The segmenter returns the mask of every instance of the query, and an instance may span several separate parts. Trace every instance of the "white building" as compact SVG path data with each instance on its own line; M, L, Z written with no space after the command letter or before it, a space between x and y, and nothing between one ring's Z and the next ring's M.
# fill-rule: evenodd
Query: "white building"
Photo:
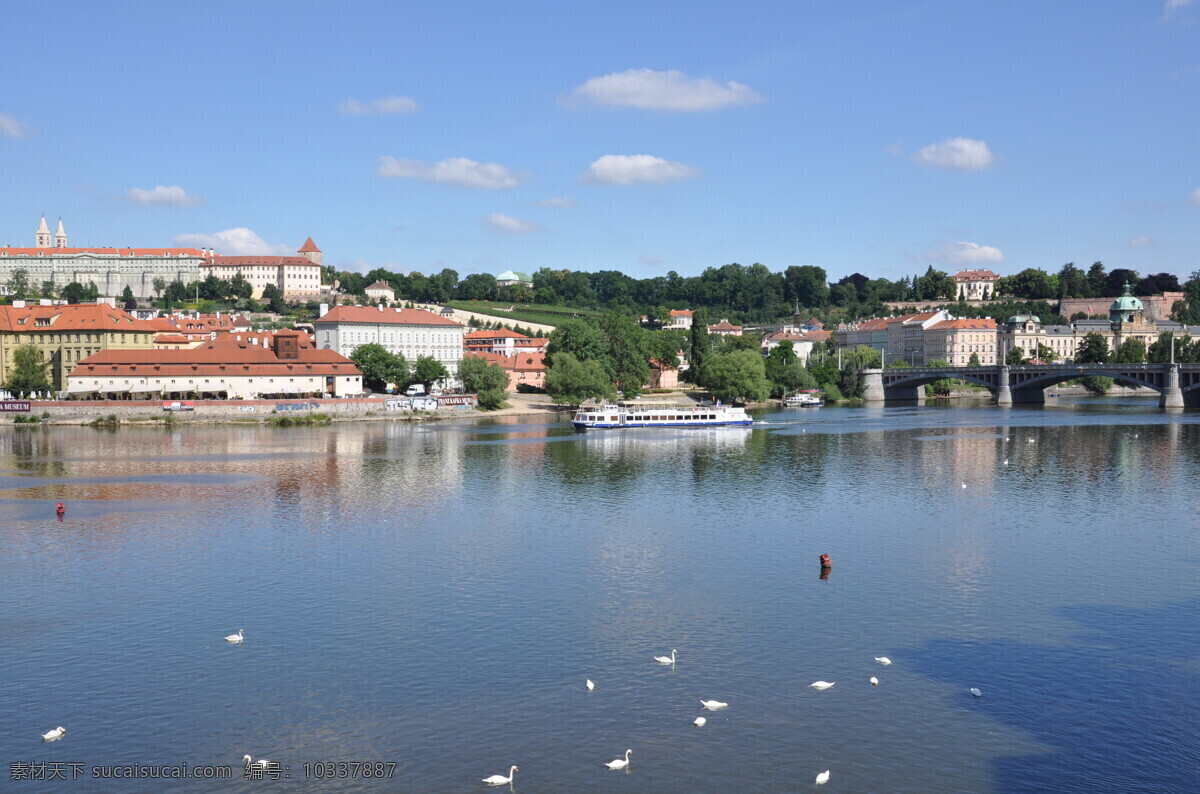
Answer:
M424 310L377 307L335 306L316 320L314 324L317 346L322 349L335 351L348 358L359 345L370 343L379 344L393 354L403 355L410 363L422 356L432 357L442 363L454 378L463 355L464 327L455 321Z
M663 326L663 329L674 330L687 330L692 327L693 319L693 312L690 310L670 310L668 320Z
M211 274L222 280L230 281L240 274L253 288L252 298L261 299L267 285L273 285L280 290L285 300L305 300L318 298L322 291L322 253L310 236L298 251L299 256L223 256L209 252L200 266L199 276L202 280Z
M388 303L394 302L395 298L395 291L389 284L380 280L378 280L365 288L366 297L375 302L382 300Z
M958 271L954 276L956 298L961 301L987 300L995 298L995 288L1000 276L989 270L983 269Z
M949 366L967 366L974 355L980 366L988 366L1000 363L997 359L998 334L995 320L988 318L971 319L953 319L940 322L925 328L923 361L945 360Z
M503 287L508 286L522 286L532 288L533 282L530 276L523 272L508 270L496 276L496 280L497 286Z
M158 248L70 247L63 223L60 218L56 232L52 236L43 216L35 234L35 247L0 246L0 282L7 284L17 270L25 270L30 288L40 289L44 282L52 282L59 289L75 281L85 286L94 282L102 297L119 298L128 285L135 297L148 298L155 296L153 282L157 277L168 283L177 280L187 283L200 279L200 266L205 260L205 251L193 248Z

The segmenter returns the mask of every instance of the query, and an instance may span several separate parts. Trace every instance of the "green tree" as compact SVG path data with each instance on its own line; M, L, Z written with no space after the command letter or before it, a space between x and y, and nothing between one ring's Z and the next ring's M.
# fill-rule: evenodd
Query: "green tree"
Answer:
M123 302L133 301L136 300L134 296L133 292L130 286L126 285L124 288L120 297Z
M550 336L546 347L545 362L548 367L552 366L555 356L563 352L569 353L580 361L597 360L603 364L607 355L605 335L594 321L573 318L565 320L557 326Z
M1088 286L1092 294L1087 297L1099 297L1106 294L1108 279L1107 269L1101 261L1096 261L1090 267L1087 274Z
M28 344L17 347L13 352L13 362L5 388L16 395L23 396L35 391L48 391L52 388L49 378L50 361L43 360L41 352L36 345Z
M924 275L916 279L914 283L914 289L919 300L927 300L950 299L955 295L955 285L953 279L943 271L935 270L931 264Z
M55 284L52 280L43 281L40 291L41 297L52 300L57 299L57 288Z
M154 277L152 280L152 287L157 300L165 290L167 282L161 277Z
M927 392L937 396L948 396L951 392L955 384L954 379L947 378L943 378L935 381L927 386ZM933 367L949 367L948 361L941 359L935 359L928 362L926 366Z
M1075 363L1105 363L1111 361L1111 351L1108 340L1099 333L1091 332L1086 334L1077 349L1074 359Z
M553 402L561 404L578 405L589 399L615 399L615 390L607 373L598 360L581 361L569 352L561 352L556 357L553 365L547 369L545 379L546 390Z
M632 316L613 312L605 315L601 319L600 324L606 339L607 353L612 379L626 397L637 397L649 379L650 369L645 340L646 332L640 327Z
M703 313L695 312L693 319L693 323L689 333L689 369L685 374L688 380L697 385L702 385L703 369L709 353L711 343Z
M211 273L199 283L199 298L212 301L223 301L228 293L228 284Z
M771 385L771 396L781 397L790 392L802 389L816 388L816 380L812 373L802 365L795 353L793 343L785 340L771 350L764 363L765 376Z
M969 358L966 366L975 367L981 366L980 359L978 353L973 352Z
M10 278L7 285L9 295L16 299L23 300L27 298L31 289L28 271L23 268L19 268L12 271Z
M1039 342L1037 345L1037 356L1038 360L1046 364L1051 364L1055 362L1058 357L1056 352L1051 348Z
M1048 274L1041 269L1033 268L1026 268L1010 278L1008 285L1012 295L1019 298L1030 300L1048 299L1056 297L1054 286Z
M467 356L459 362L458 374L467 392L476 394L479 406L487 411L503 407L509 383L509 376L500 366L478 356Z
M378 343L368 343L359 346L351 353L350 358L363 374L363 384L374 390L383 390L388 383L394 383L398 386L409 382L409 365L402 355L392 353Z
M1140 363L1145 363L1147 356L1147 347L1144 340L1135 337L1131 337L1124 340L1118 348L1112 358L1112 362L1133 364Z
M1104 394L1113 386L1114 382L1111 377L1103 376L1086 376L1078 379L1079 383L1085 387L1090 392L1097 394Z
M422 384L426 389L427 393L432 390L432 383L449 377L449 373L441 362L430 356L420 356L416 360L412 369L411 381Z
M771 386L766 377L763 357L757 353L745 350L736 352L715 354L705 363L704 374L704 382L708 389L718 398L727 402L753 402L765 400L771 394Z
M264 287L263 298L268 304L268 310L273 313L278 314L285 314L286 308L281 290L274 284L268 284Z
M239 272L232 279L227 282L227 295L231 301L246 300L250 299L253 294L253 287L245 277Z
M784 297L788 302L797 302L801 305L808 308L818 308L828 304L830 293L827 281L827 274L823 268L816 266L789 266L784 273L785 286Z
M1005 364L1012 366L1022 366L1025 362L1025 353L1023 348L1014 346L1005 356Z

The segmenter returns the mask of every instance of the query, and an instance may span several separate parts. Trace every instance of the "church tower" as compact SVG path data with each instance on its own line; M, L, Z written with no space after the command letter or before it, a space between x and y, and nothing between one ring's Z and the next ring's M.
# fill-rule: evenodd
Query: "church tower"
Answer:
M36 243L35 247L40 248L49 248L52 246L51 235L43 213L38 229L36 232Z
M67 248L68 246L67 236L61 217L58 222L58 226L54 238L54 248Z
M322 265L322 252L315 244L310 236L306 240L302 247L297 251L301 256L307 259L314 264Z

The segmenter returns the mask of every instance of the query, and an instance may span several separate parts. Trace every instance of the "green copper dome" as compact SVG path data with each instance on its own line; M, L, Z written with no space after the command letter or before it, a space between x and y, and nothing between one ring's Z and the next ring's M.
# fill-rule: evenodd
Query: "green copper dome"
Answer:
M1132 294L1131 286L1127 281L1124 294L1112 303L1110 309L1110 322L1127 322L1133 320L1133 314L1144 310L1143 303Z

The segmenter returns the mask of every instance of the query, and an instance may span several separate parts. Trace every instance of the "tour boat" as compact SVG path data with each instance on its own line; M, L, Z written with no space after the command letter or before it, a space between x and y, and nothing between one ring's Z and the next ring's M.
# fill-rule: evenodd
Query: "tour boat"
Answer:
M783 407L809 407L807 406L819 407L823 405L823 401L817 394L815 390L806 390L789 393L785 395L782 401Z
M573 418L572 423L576 430L618 428L733 426L748 426L753 424L753 419L747 415L744 408L718 404L712 405L685 406L669 405L639 405L635 406L603 404L598 406L580 408Z

